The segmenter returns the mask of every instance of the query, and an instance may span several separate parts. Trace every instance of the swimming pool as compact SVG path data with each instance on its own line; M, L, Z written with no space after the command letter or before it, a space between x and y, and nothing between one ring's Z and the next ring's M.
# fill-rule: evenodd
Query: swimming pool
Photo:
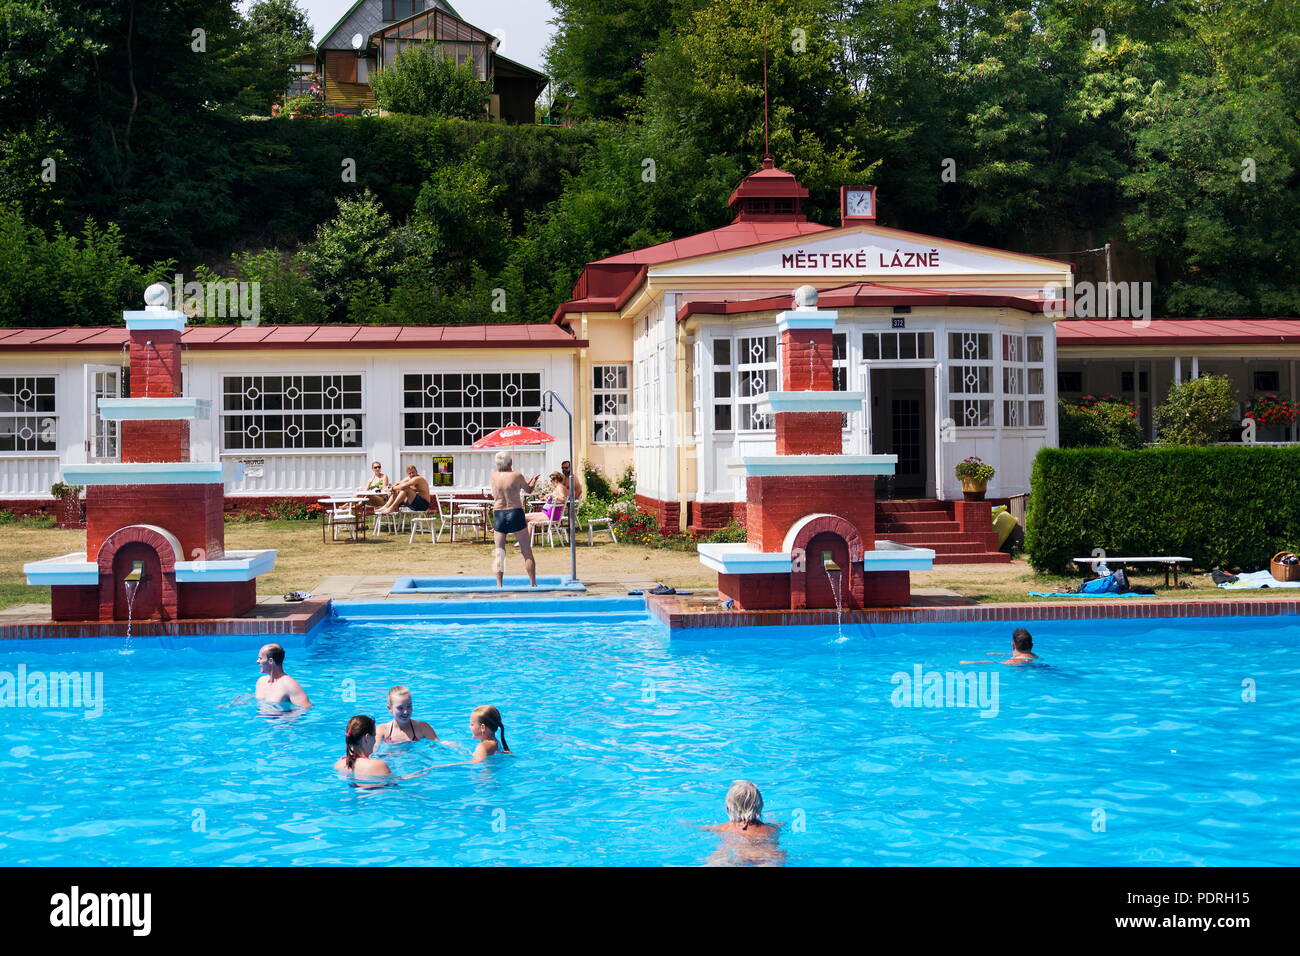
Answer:
M758 782L791 865L960 865L1295 864L1300 858L1300 618L1056 623L1033 625L1036 649L1051 667L957 666L1009 643L1005 624L921 625L790 632L775 628L680 641L624 603L573 599L567 619L466 612L455 622L402 620L354 609L363 620L330 622L309 641L288 641L288 666L317 704L300 716L270 718L230 701L253 687L257 637L231 639L238 647L161 647L146 641L124 656L120 641L8 642L0 648L0 672L101 671L105 698L102 717L45 709L0 707L0 865L573 864L696 865L710 858L718 839L696 825L722 820L722 795L736 777ZM469 743L468 714L477 703L500 705L515 758L441 769L388 791L357 791L333 776L345 721L354 712L382 716L385 690L399 681L413 688L416 713L447 739ZM995 717L984 707L894 705L926 702L901 689L919 672L982 671L998 676ZM450 747L425 745L390 761L399 773L459 756Z

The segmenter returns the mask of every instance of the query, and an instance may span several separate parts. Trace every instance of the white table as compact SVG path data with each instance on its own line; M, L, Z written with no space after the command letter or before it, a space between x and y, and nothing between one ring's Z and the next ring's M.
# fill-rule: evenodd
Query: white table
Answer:
M1164 565L1166 578L1166 587L1170 587L1170 573L1171 567L1173 572L1173 586L1177 587L1179 583L1179 572L1181 563L1190 565L1192 558L1182 556L1120 556L1108 555L1104 557L1077 557L1072 559L1074 563L1095 566L1100 563L1117 565L1151 563Z

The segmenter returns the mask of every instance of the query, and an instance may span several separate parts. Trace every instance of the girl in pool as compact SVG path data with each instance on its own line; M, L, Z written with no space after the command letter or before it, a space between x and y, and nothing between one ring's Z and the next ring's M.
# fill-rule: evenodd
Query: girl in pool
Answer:
M429 723L412 719L413 704L410 692L406 686L398 685L390 689L387 696L387 708L395 719L379 726L376 731L378 739L386 743L400 743L413 742L421 739L438 740L436 733Z
M510 753L504 733L504 725L498 709L490 704L474 708L470 718L470 732L478 743L470 763L482 762L500 751L506 753ZM496 736L500 732L500 743L499 748Z
M781 865L785 860L785 853L776 846L777 825L762 822L763 797L757 786L749 780L738 780L733 783L725 797L725 807L729 820L724 824L707 825L702 828L724 835L724 846L710 857L707 865L719 866L732 865Z
M347 724L345 736L345 755L338 760L334 766L335 770L350 777L382 778L390 776L390 769L386 762L371 757L376 741L376 725L371 717L364 715L356 715L351 718Z

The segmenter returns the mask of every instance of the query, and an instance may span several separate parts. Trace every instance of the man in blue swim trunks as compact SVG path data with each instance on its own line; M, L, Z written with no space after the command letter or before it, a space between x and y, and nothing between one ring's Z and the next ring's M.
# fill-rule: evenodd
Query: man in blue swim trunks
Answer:
M423 512L429 509L430 489L427 479L420 475L415 465L409 465L406 470L407 478L393 484L391 496L383 506L376 510L375 514L390 514L405 505L413 511Z
M513 469L512 456L503 450L494 456L495 470L490 478L493 497L494 549L493 568L498 586L503 586L507 537L513 532L519 545L531 586L536 587L536 568L531 546L531 536L525 514L523 497L532 491L540 476L535 474L530 481Z

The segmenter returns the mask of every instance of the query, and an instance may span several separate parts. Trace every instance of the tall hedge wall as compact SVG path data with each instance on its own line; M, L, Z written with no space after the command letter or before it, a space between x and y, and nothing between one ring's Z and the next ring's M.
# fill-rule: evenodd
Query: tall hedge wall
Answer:
M1228 566L1251 570L1264 568L1275 551L1300 545L1300 448L1240 447L1121 449L1098 448L1042 449L1035 459L1031 476L1032 494L1026 517L1026 549L1034 569L1058 574L1078 569L1070 559L1088 555L1097 547L1118 555L1183 555L1192 558L1197 567Z

